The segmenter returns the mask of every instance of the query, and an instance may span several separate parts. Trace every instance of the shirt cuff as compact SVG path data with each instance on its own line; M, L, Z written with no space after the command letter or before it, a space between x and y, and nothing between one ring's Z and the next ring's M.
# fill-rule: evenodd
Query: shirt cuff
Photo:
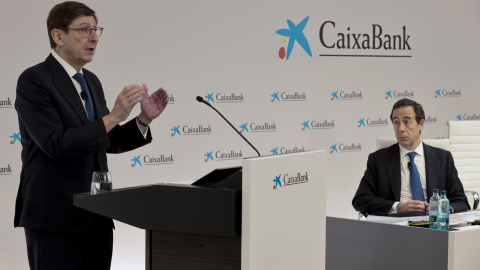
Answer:
M149 131L149 127L148 126L144 133L142 131L138 123L138 121L136 121L137 127L138 127L140 132L146 140L148 132Z
M397 212L397 207L399 203L400 205L400 202L395 202L392 207L392 208L389 213L390 214L398 213Z

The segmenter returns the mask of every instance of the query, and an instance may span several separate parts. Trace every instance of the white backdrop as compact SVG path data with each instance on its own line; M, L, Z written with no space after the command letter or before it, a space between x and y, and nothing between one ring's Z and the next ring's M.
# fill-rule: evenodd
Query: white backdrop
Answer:
M110 107L123 87L135 83L146 83L153 90L163 85L170 93L171 102L164 114L152 124L153 143L126 154L109 156L109 166L114 178L114 188L149 184L170 181L193 181L215 168L242 164L240 159L228 159L232 152L243 157L255 156L255 152L224 123L212 110L194 100L198 94L204 98L212 93L213 103L239 130L244 123L248 130L243 133L258 149L263 156L284 151L338 149L327 156L328 179L327 215L353 218L357 216L350 203L365 168L367 155L374 150L376 136L394 136L388 117L393 103L405 94L423 104L429 121L423 133L422 138L448 138L446 121L472 119L479 120L480 75L480 3L476 1L267 1L133 1L119 0L114 1L85 1L98 15L99 25L105 28L93 62L85 66L101 79ZM0 131L0 269L27 269L27 263L23 230L13 228L14 204L19 182L21 144L13 139L19 132L14 108L16 81L23 70L44 60L50 52L45 22L49 11L57 1L19 1L5 0L0 3L1 41L1 64L0 120L3 127ZM116 222L112 269L144 269L144 231ZM354 36L363 45L367 35L373 46L372 30L382 28L381 37L399 35L403 46L405 38L411 50L359 49L330 49L323 46L319 38L320 26L327 21L333 21L325 26L323 36L327 45L336 43L342 34L354 45ZM288 46L275 31L289 28L288 19L296 26L308 16L308 20L303 31L312 53L312 58L296 42L288 60L279 58L279 50ZM301 96L301 100L283 99L282 93ZM222 102L222 96L239 97L235 102ZM269 126L259 132L255 126ZM148 162L152 157L161 162ZM205 159L210 151L213 159ZM133 161L136 156L142 165ZM172 133L177 126L180 133ZM138 107L131 115L138 114ZM273 98L278 91L278 100Z

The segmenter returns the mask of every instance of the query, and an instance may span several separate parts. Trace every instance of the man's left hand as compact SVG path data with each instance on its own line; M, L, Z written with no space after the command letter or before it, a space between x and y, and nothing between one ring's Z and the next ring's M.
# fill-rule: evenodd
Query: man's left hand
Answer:
M147 85L143 84L145 92L143 99L141 102L141 118L144 123L148 125L164 111L168 103L168 94L166 90L162 88L160 88L152 94L153 95L148 96L148 89Z

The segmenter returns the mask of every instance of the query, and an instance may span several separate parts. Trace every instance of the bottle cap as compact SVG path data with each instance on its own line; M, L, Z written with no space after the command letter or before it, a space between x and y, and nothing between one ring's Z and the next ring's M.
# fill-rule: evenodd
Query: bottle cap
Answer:
M434 189L433 193L434 192L435 193L439 193L439 189Z
M446 195L446 191L444 190L442 190L441 193L442 195Z

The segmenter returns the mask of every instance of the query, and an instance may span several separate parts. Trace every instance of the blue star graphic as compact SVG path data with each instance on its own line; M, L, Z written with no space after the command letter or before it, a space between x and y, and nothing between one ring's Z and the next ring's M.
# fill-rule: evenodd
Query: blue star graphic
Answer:
M296 41L304 50L310 57L313 57L311 51L308 41L304 35L303 31L308 21L309 17L308 15L306 18L301 21L297 26L291 20L287 20L287 22L289 29L280 29L275 32L279 35L289 37L289 40L287 50L286 59L288 60L291 53L293 49L295 42Z
M279 184L281 188L282 186L280 179L281 175L281 173L279 176L275 176L275 179L272 181L275 182L275 190Z
M434 97L441 97L441 92L440 94L441 89L439 89L435 91L436 96Z
M209 102L211 101L213 103L214 103L213 94L212 92L211 94L208 94L204 97L208 100L206 101Z
M386 99L391 98L393 98L391 92L393 91L391 90L390 90L385 93L386 95Z
M274 93L270 96L272 97L272 101L273 103L276 99L277 100L279 101L279 97L278 96L279 92L275 92L277 93Z
M177 134L181 136L181 134L179 130L180 125L176 126L175 126L171 129L170 129L173 133L172 132L172 136L176 136L174 135Z
M205 162L209 162L208 161L210 158L213 162L214 160L212 156L213 152L213 151L209 152L207 152L204 156L206 157Z
M278 155L278 147L274 148L273 147L271 151L269 151L273 154L271 155Z
M332 92L331 96L333 97L331 99L332 101L336 99L338 100L339 99L338 96L338 91L334 91L336 92Z
M303 128L301 129L303 130L310 129L309 126L309 120L305 121L302 123Z
M359 123L358 127L361 127L363 125L365 128L365 123L364 122L365 118L363 118L359 120L358 123Z
M337 148L337 144L339 143L335 144L330 147L331 151L332 154L334 152L332 151L338 152Z
M462 114L458 114L460 115L457 115L457 118L456 116L457 120L462 121Z
M139 164L141 167L142 165L139 159L140 157L140 155L136 157L134 155L134 158L130 160L134 162L132 166L135 167L136 164Z
M21 141L20 134L20 132L16 133L12 133L14 134L10 136L9 137L13 139L12 145L13 143L14 145L17 140L20 141Z
M248 133L249 131L247 127L248 122L244 124L243 123L240 127L241 129L241 133L242 133L246 130Z

